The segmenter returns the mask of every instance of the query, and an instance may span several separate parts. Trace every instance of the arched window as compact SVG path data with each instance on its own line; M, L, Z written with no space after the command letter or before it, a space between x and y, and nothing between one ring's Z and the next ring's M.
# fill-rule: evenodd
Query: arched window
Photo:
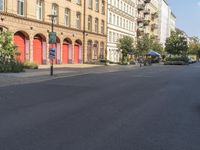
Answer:
M41 0L36 0L36 18L39 20L43 20L43 1Z
M92 41L90 39L87 43L87 60L89 63L92 59Z
M64 17L65 22L65 26L70 27L71 23L71 12L69 8L66 8L65 11L65 17L64 15L65 19Z
M104 59L104 43L102 41L100 44L100 58L103 59Z

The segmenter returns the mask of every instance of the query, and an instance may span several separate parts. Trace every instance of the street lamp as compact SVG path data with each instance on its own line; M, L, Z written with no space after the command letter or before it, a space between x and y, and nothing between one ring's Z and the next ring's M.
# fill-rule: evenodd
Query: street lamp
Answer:
M54 14L51 14L47 16L50 17L52 22L51 25L51 29L52 29L50 34L49 32L49 44L52 44L52 48L49 49L49 57L51 60L50 75L53 76L53 60L55 59L55 55L56 51L57 50L53 49L53 44L56 44L56 32L54 32L54 19L58 16Z

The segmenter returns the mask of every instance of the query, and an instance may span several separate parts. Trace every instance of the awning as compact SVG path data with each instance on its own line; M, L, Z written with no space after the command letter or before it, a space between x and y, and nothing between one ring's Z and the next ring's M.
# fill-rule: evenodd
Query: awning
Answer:
M160 57L161 56L158 52L151 50L147 53L147 55L152 56L156 56Z

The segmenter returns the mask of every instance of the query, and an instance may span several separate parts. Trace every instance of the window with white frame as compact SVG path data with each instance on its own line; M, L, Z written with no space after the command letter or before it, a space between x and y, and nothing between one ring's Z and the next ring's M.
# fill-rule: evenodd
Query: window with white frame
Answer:
M89 15L88 18L88 31L92 32L92 16Z
M102 0L101 11L102 14L105 14L105 2L106 1Z
M43 8L42 10L43 4L42 0L36 0L36 16L37 20L42 20L43 18Z
M71 16L71 12L69 8L65 8L65 17L64 15L65 19L64 17L65 22L65 26L70 27L70 22Z
M76 4L81 5L81 0L76 0Z
M95 18L95 32L98 33L99 23L98 18Z
M24 0L18 0L17 3L17 14L21 16L24 16L24 12L25 8L24 4Z
M58 5L56 4L52 4L52 15L56 15L57 17L54 18L54 24L58 24Z
M4 0L0 0L0 11L4 11Z
M81 14L82 13L78 12L76 14L76 27L77 29L81 29Z
M88 7L89 9L93 9L93 0L88 0Z
M98 13L99 9L99 0L97 0L95 1L96 5L96 10Z
M105 27L105 23L103 19L101 22L101 34L104 34Z

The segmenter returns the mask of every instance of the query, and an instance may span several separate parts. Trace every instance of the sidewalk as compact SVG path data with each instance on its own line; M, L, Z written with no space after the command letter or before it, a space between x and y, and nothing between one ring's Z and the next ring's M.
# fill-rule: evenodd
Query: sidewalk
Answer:
M40 82L50 80L58 78L69 77L81 75L90 74L92 73L95 74L110 72L125 71L130 70L135 68L139 68L139 66L137 65L130 65L126 66L118 65L110 65L106 66L100 65L92 65L82 64L80 65L54 65L54 75L52 76L50 76L50 67L49 65L45 66L39 66L40 69L35 69L37 70L31 69L25 70L25 72L17 73L0 73L0 87L4 87L5 86L22 84Z

